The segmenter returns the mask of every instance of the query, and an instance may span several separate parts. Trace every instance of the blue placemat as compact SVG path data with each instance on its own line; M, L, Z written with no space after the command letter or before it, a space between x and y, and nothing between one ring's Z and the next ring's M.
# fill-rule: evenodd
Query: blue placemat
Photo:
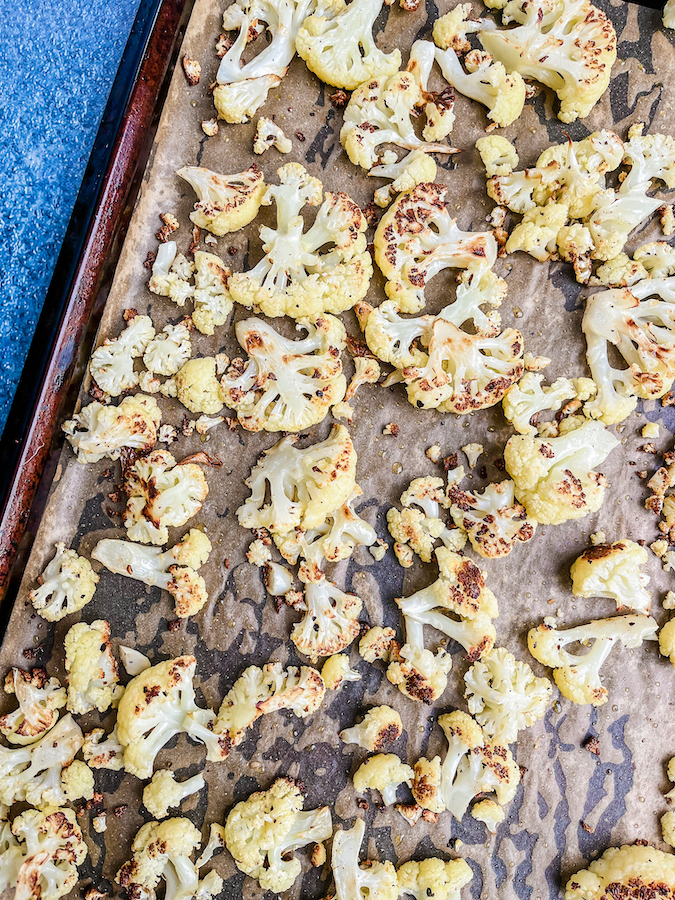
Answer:
M70 4L48 0L29 0L18 16L7 2L0 2L0 148L0 223L0 434L9 409L104 108L140 0L71 0Z

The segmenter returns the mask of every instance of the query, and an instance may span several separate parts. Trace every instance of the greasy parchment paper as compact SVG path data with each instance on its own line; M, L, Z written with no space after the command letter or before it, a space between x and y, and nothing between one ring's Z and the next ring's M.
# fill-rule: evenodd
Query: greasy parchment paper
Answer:
M284 713L264 717L225 763L203 765L203 750L181 737L157 759L184 777L204 768L208 788L187 800L182 809L199 827L222 819L231 805L282 773L302 778L307 788L306 808L331 803L337 825L359 815L368 822L368 856L399 862L429 854L452 855L456 838L475 876L464 894L476 898L556 898L570 873L610 845L644 838L662 847L657 816L664 810L665 760L675 753L675 725L672 721L675 673L653 644L639 650L615 649L603 669L611 700L598 710L557 701L538 725L522 734L515 755L527 772L495 838L467 815L462 824L443 813L435 826L422 822L412 829L393 808L358 810L350 776L366 754L341 744L336 734L365 707L386 702L401 712L406 730L394 750L408 760L442 751L443 741L435 719L438 711L464 705L460 688L467 663L457 651L446 693L434 711L405 699L378 668L351 656L363 679L327 696L323 709L304 722ZM202 449L219 456L224 466L207 471L210 493L199 515L171 539L198 523L206 527L215 549L204 572L211 599L202 612L171 632L167 625L174 617L169 595L104 571L94 599L80 614L84 621L109 618L115 643L126 642L158 660L188 652L197 655L200 700L216 708L230 684L247 665L276 660L288 665L301 663L288 636L297 614L286 608L276 613L255 569L244 561L250 535L238 526L234 512L248 494L243 482L260 451L274 444L280 435L231 432L221 424L205 445L196 433L169 447L178 458ZM152 153L97 339L118 334L126 306L152 315L157 331L184 312L147 290L146 253L155 249L160 212L176 212L182 225L175 236L182 251L190 244L189 213L195 196L173 172L183 164L201 164L222 172L240 171L251 163L254 124L221 127L218 136L206 138L199 123L214 114L207 88L217 71L216 42L222 4L197 0L182 50L202 63L201 85L189 87L179 66L174 75ZM538 529L534 539L503 560L482 563L499 602L498 642L527 660L526 629L558 609L567 625L615 612L609 600L576 601L570 593L569 565L600 527L609 538L655 539L657 521L643 509L644 486L635 472L655 466L654 458L638 452L645 419L664 422L658 447L669 447L675 421L651 402L619 427L622 443L604 467L611 484L602 511L579 522ZM402 388L365 387L358 393L352 433L358 453L358 481L363 490L361 511L387 540L386 512L414 476L440 473L423 454L437 440L446 456L470 441L482 442L488 481L504 477L494 465L510 433L498 407L463 418L412 409ZM585 122L563 126L554 116L551 95L540 91L505 135L516 142L522 164L530 165L548 144L610 126L624 137L629 123L646 120L649 130L674 132L675 53L655 11L617 1L603 4L616 26L620 49L610 89ZM107 498L120 482L119 464L80 465L66 445L0 656L1 668L26 664L25 651L37 648L35 660L63 678L63 638L76 616L53 627L34 616L26 595L60 539L86 555L102 536L123 536L117 507ZM521 253L497 264L510 285L502 320L523 330L527 350L554 358L546 377L586 375L580 326L583 293L562 263L541 264ZM299 160L330 189L344 189L364 205L380 182L349 164L338 142L341 113L331 106L327 89L297 60L261 112L275 116L293 142L293 153L283 158L273 149L259 159L268 179L286 161ZM140 803L142 784L130 775L100 771L95 775L108 813L109 831L96 835L88 814L80 820L91 851L80 884L92 882L112 892L111 879L128 854L132 836L148 815ZM401 570L391 552L378 564L361 548L331 574L335 581L363 597L363 620L399 627L395 598L435 579L433 565ZM482 108L459 96L453 144L465 152L438 167L462 229L482 230L491 204L485 193L485 177L473 146L487 125ZM416 14L394 7L378 21L380 46L406 50L416 36L428 36L433 19L453 5L427 0ZM236 270L260 259L259 223L273 223L273 209L262 209L259 222L239 233L219 239L216 251ZM225 880L224 897L260 897L257 883L239 873L226 852L213 863ZM311 870L302 852L303 874L288 896L321 897L328 887L329 869ZM193 335L194 354L238 353L230 324L212 338ZM660 599L672 580L649 555L656 616L664 619ZM452 290L452 277L440 277L425 312L436 312ZM166 422L179 424L185 412L179 403L160 399ZM368 299L377 305L383 297L382 278L375 274ZM599 736L599 757L581 748L589 734ZM383 427L393 421L401 428L398 436L382 436ZM350 332L360 335L352 312L343 316ZM330 416L310 437L324 437L330 426ZM658 235L652 225L633 244ZM99 723L96 715L81 720L85 730ZM275 320L275 325L292 334L292 322ZM129 807L119 820L111 811L124 803ZM470 486L486 484L474 472Z

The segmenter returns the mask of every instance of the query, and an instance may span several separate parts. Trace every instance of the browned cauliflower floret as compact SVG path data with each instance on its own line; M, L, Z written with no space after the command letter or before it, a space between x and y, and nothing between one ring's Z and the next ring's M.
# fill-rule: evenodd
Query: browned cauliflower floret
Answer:
M451 513L456 525L466 531L473 547L479 555L485 558L498 558L507 556L518 542L528 542L534 535L536 522L528 519L524 507L515 501L514 492L515 484L511 481L504 481L497 484L490 484L481 492L462 491L455 483L448 486L448 496L452 504Z
M219 236L237 231L251 222L257 215L266 187L261 169L255 163L243 172L231 175L221 175L206 168L193 166L187 166L178 170L177 174L191 185L199 199L190 217L193 223Z
M90 403L63 425L63 429L80 462L89 463L97 462L106 457L117 460L126 448L147 451L153 447L157 440L157 433L161 420L161 412L154 397L137 394L123 399L119 406L106 406L97 401Z
M356 744L369 752L378 752L384 749L387 745L396 741L403 731L402 721L399 714L389 706L384 705L371 708L366 714L362 722L340 732L340 737L343 742Z

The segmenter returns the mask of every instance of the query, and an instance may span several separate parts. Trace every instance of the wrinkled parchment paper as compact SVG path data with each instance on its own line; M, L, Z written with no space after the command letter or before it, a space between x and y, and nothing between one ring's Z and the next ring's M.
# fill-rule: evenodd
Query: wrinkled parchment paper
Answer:
M675 753L675 672L651 644L639 650L615 649L603 669L610 701L598 710L558 700L539 724L522 734L515 755L525 770L523 782L494 838L468 814L460 824L448 814L411 828L394 808L358 810L350 777L366 754L340 742L337 735L365 707L386 702L401 712L406 730L393 749L412 764L419 755L443 752L443 738L435 720L439 711L464 706L460 685L467 665L456 647L447 691L433 711L404 698L377 667L360 661L354 645L350 656L363 678L328 696L322 710L305 722L285 713L263 717L225 763L203 763L204 751L181 737L158 755L158 767L171 765L181 779L203 768L208 788L187 800L181 810L199 826L222 820L230 806L282 773L301 778L307 787L306 808L331 803L337 825L349 826L356 814L367 820L367 855L396 862L431 854L451 856L456 839L475 876L462 896L527 900L557 899L569 874L610 845L644 838L662 847L657 817L664 811L665 761ZM258 570L244 561L250 535L238 526L234 512L248 494L242 482L261 450L274 444L280 435L233 433L221 424L205 445L197 433L169 447L178 458L202 449L223 459L223 468L207 470L210 493L199 515L171 537L172 542L193 525L204 525L215 547L204 573L211 599L203 611L171 632L167 626L174 618L170 596L104 570L94 599L81 613L82 621L109 618L115 642L134 646L157 661L185 652L197 655L200 700L214 708L244 667L277 659L285 665L301 663L288 636L298 614L286 608L277 614L262 586ZM197 0L182 50L202 62L202 83L190 88L179 66L175 73L97 340L120 332L124 307L151 314L157 331L184 312L146 289L145 254L156 249L161 212L177 213L182 228L174 236L183 252L191 242L188 215L195 197L173 171L184 164L199 164L230 174L251 164L254 124L221 127L217 136L207 139L199 125L214 114L207 87L215 78L221 4ZM618 428L622 443L604 467L611 484L602 511L576 523L538 529L534 539L502 560L481 563L499 600L498 643L527 660L526 629L559 609L563 624L614 614L613 601L573 599L568 568L598 528L609 538L655 539L657 521L642 508L646 490L636 471L655 468L655 458L639 452L640 429L647 419L663 423L657 447L670 448L675 416L650 402ZM352 433L358 453L358 481L363 490L361 512L390 544L385 515L414 476L442 473L423 454L437 440L445 456L471 441L482 442L488 481L505 477L494 465L510 433L498 407L464 417L413 410L400 387L365 386L357 395ZM646 120L650 131L674 131L675 53L656 12L616 0L603 4L615 24L620 46L610 88L587 120L565 126L554 117L553 97L542 90L528 103L520 120L502 132L516 143L523 165L531 165L550 142L581 138L601 127L614 127L623 138L631 123ZM123 536L117 506L107 498L120 482L119 464L80 465L66 445L1 653L2 670L27 663L23 652L38 647L35 660L63 678L63 637L78 615L51 627L33 614L26 594L60 539L86 555L103 536ZM546 377L586 375L580 326L584 293L562 263L541 264L520 253L496 264L510 285L502 322L522 329L528 351L553 357ZM283 157L273 149L258 160L269 180L285 161L300 161L330 189L345 189L363 206L381 182L350 165L337 141L342 114L331 106L327 89L297 60L260 113L274 115L293 142L293 153ZM80 878L112 891L111 879L128 854L133 834L148 816L140 802L143 784L131 776L99 770L95 777L109 815L107 833L95 834L89 813L80 820L91 852ZM465 152L438 165L462 229L483 230L492 203L486 198L484 174L474 146L487 124L483 108L458 95L452 143ZM400 627L394 599L435 580L434 566L400 569L391 551L379 564L362 548L332 572L338 584L358 593L364 601L363 621ZM380 47L406 50L417 36L429 36L433 20L453 5L427 0L416 14L394 7L378 21ZM263 209L256 224L219 240L215 250L237 271L260 259L259 223L273 224L273 208ZM229 898L262 896L257 883L238 872L227 852L214 859ZM288 896L317 899L328 889L329 869L312 870L302 852L303 874ZM230 323L211 338L193 333L193 354L238 353ZM659 601L673 581L649 554L657 618L666 618ZM452 273L433 281L426 313L439 311L453 287ZM166 423L180 424L185 411L177 402L160 399ZM367 299L376 305L383 297L383 281L376 273ZM599 757L581 747L591 734L599 736ZM655 224L631 241L633 245L659 235ZM353 313L342 316L351 334L360 335ZM330 416L310 437L323 438L330 427ZM397 437L381 434L391 421L401 428ZM475 471L467 483L474 488L486 484ZM86 730L100 721L92 714L81 721ZM124 803L129 807L119 820L111 811ZM291 335L292 321L273 322ZM102 720L109 731L114 715Z

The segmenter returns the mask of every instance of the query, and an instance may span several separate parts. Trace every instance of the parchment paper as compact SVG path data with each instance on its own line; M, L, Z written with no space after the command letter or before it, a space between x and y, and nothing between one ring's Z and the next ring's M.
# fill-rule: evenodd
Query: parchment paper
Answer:
M467 665L455 646L448 689L434 710L408 700L384 677L383 668L360 661L354 645L350 657L363 678L328 696L322 710L304 722L286 713L264 717L225 763L203 763L204 751L181 737L156 760L185 777L203 768L208 787L181 807L198 827L222 819L231 805L283 773L302 778L307 788L306 807L333 804L336 826L362 816L368 824L367 854L396 862L431 854L451 856L456 839L475 875L464 897L556 899L569 874L610 845L644 838L661 847L658 818L665 809L665 761L675 753L674 671L652 643L639 650L615 649L602 670L611 700L598 710L557 699L543 721L522 734L515 755L527 772L495 838L467 814L462 824L443 813L435 826L422 821L412 829L393 807L358 809L350 777L366 754L340 742L336 734L368 706L386 702L400 711L407 730L393 749L412 764L420 754L443 752L443 738L435 720L439 711L465 706L460 688ZM167 629L174 616L170 596L104 570L94 599L80 614L51 627L33 614L26 594L61 539L86 555L102 536L125 536L109 496L121 482L119 464L80 465L66 445L0 656L1 669L26 664L25 651L63 679L63 636L76 619L109 618L115 642L133 645L156 661L187 652L196 654L200 698L214 708L244 667L277 659L285 665L302 663L287 635L298 615L286 607L278 614L244 555L252 536L239 527L233 513L249 493L242 483L261 450L274 444L280 435L233 433L221 424L205 445L197 433L169 447L178 458L202 449L223 459L223 468L207 470L210 493L199 515L170 537L172 542L191 526L205 525L215 549L204 572L211 599L202 612L173 631ZM147 291L146 253L156 250L160 213L175 212L182 225L175 236L182 251L190 244L189 214L195 195L173 172L183 164L201 164L228 174L249 166L254 125L221 126L218 136L206 138L199 123L214 114L207 87L215 78L221 4L197 0L182 50L202 62L201 84L189 87L179 66L174 75L152 153L97 339L120 332L124 307L151 314L157 331L183 314L169 301ZM627 537L652 541L657 534L655 518L642 508L646 490L635 472L656 467L656 458L640 453L640 429L647 419L663 423L658 448L671 447L675 417L651 402L618 428L622 443L603 467L611 483L602 511L578 522L538 529L534 539L502 560L481 563L499 600L498 642L533 664L525 645L527 628L559 609L565 625L615 613L610 600L575 601L570 592L569 565L600 527L610 540ZM367 386L357 395L352 433L358 453L358 481L364 491L360 509L390 544L385 515L414 476L440 473L423 452L437 440L445 456L471 441L482 442L488 481L506 477L493 465L511 432L497 408L462 417L412 409L402 387ZM620 52L609 90L586 121L565 126L554 117L553 97L541 91L528 103L520 120L502 133L516 142L522 165L531 165L550 142L581 138L601 127L614 127L623 138L631 123L646 120L650 131L674 132L675 53L657 12L614 0L601 3L616 25ZM562 263L541 264L520 253L496 265L510 285L502 322L522 329L527 350L554 358L546 377L586 375L580 326L583 292ZM345 189L363 206L381 182L350 165L337 141L342 114L331 106L327 89L296 58L279 90L272 92L261 113L275 116L293 142L293 153L283 157L273 149L258 159L269 181L283 162L299 160L330 189ZM111 879L128 854L133 834L149 815L141 807L142 783L130 776L98 770L95 777L108 811L108 832L95 834L88 814L80 819L91 852L80 879L114 892ZM486 198L484 173L474 146L487 124L482 108L458 95L452 143L465 152L439 166L438 179L447 183L460 228L482 230L492 203ZM332 573L338 584L359 593L364 602L363 621L401 627L394 599L434 580L433 565L403 571L390 551L379 564L362 548ZM453 5L428 0L416 14L394 7L378 21L380 47L406 52L415 36L429 36L433 20ZM216 251L237 271L260 259L259 224L273 222L273 209L262 209L259 220L242 232L219 239ZM213 864L225 879L226 898L262 896L257 883L239 873L226 851ZM329 869L312 870L302 852L303 871L289 897L321 898L330 883ZM237 354L231 322L212 338L193 334L194 355ZM656 618L666 619L659 600L672 581L649 554ZM452 288L452 273L433 281L427 313L438 311ZM178 402L161 400L165 422L179 424L185 412ZM383 300L383 280L376 272L367 300L375 304ZM599 757L581 747L590 734L599 736ZM653 225L632 241L633 245L659 235ZM343 317L351 334L361 336L352 312ZM330 416L310 437L323 438L331 425ZM398 437L381 434L390 421L400 426ZM85 730L99 723L97 715L80 720ZM111 814L121 803L129 807L120 819ZM468 485L487 484L474 471ZM292 322L273 322L291 334ZM115 717L102 718L109 731Z

